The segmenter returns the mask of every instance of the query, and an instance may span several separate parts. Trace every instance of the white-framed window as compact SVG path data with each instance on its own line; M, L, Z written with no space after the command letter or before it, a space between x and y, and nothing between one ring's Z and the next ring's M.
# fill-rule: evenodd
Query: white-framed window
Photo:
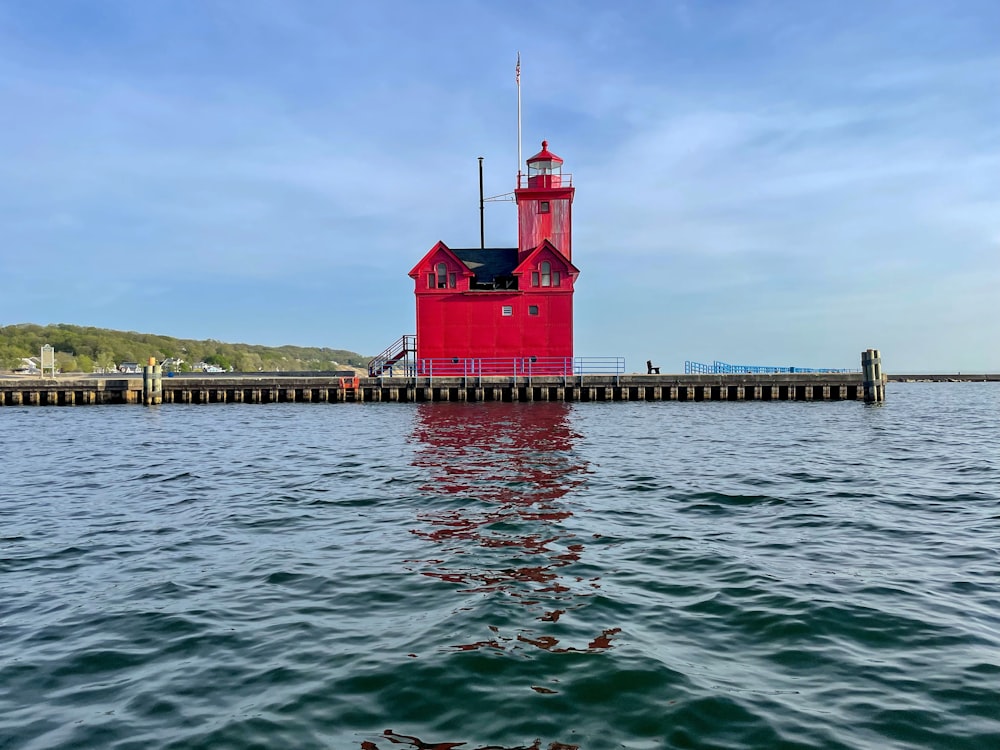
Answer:
M505 317L509 317L513 315L513 310L512 306L508 305L504 305L501 309L501 314Z
M540 265L541 287L548 287L552 285L552 281L551 264L547 261L543 261Z
M456 272L449 272L447 264L442 261L435 265L434 270L429 277L429 287L439 289L456 288L457 276Z

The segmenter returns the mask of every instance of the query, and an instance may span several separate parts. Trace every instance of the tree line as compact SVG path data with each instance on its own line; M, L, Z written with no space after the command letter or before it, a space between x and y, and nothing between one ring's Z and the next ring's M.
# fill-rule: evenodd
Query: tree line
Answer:
M311 347L285 346L276 347L205 340L180 339L167 336L61 324L52 325L18 324L0 328L0 369L11 370L21 366L23 358L39 357L42 346L48 344L54 349L57 368L63 372L89 372L116 367L125 362L146 363L151 356L162 362L169 358L182 361L173 368L178 371L188 371L199 361L225 369L245 372L268 371L333 371L340 366L365 367L370 358L347 350Z

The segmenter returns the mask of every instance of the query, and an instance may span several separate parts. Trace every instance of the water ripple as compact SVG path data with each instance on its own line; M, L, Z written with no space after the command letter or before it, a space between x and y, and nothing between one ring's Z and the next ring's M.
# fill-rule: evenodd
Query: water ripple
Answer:
M980 748L1000 746L997 686L1000 675L1000 455L1000 394L993 384L894 385L883 408L852 404L303 404L4 410L0 564L0 748L354 748L362 750L602 750L606 748ZM69 440L68 435L100 435L98 441Z

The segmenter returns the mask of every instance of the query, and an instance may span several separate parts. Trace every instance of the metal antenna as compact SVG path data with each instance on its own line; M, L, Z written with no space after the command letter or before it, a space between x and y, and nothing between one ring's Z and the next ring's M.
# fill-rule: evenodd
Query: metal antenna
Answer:
M521 182L522 155L521 142L521 98L520 75L520 54L518 50L517 57L515 76L517 87L517 131L518 167L517 172L518 178L516 187L520 188Z
M479 167L479 199L480 221L480 238L481 244L480 249L485 249L484 210L484 194L483 171L483 163L484 157L478 157Z

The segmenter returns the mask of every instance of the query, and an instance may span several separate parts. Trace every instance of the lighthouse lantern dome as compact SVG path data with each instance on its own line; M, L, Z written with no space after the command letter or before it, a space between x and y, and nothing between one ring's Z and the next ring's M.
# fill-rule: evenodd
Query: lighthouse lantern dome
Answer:
M562 169L563 159L548 150L548 141L542 140L542 150L533 156L527 159L528 175L528 187L560 187L562 183Z

